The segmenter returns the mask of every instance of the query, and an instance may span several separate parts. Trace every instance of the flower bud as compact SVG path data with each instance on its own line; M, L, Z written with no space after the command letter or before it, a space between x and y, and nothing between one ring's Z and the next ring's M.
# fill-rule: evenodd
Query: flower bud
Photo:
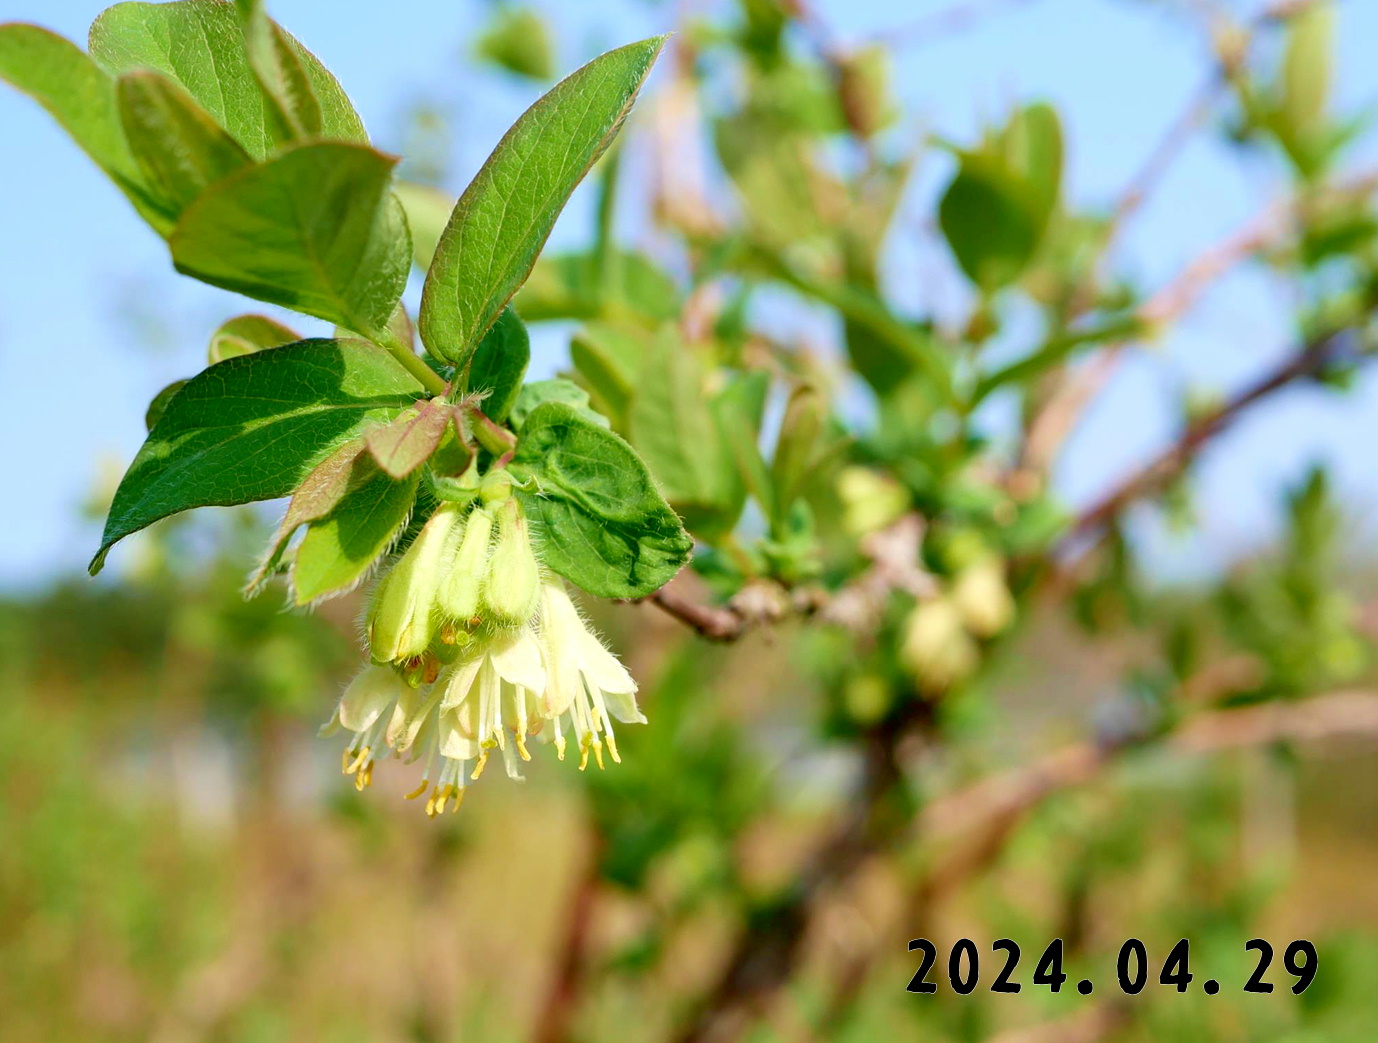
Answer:
M939 599L918 603L906 622L900 657L921 689L928 692L940 692L963 680L975 670L979 660L979 649L965 628L961 614L949 599Z
M437 607L443 620L465 624L479 613L480 593L489 556L493 521L491 514L482 507L471 511L465 524L452 530L444 558L446 571L437 595ZM445 640L446 634L440 636Z
M519 625L527 622L536 610L540 589L540 571L530 539L526 520L516 499L508 499L497 511L497 543L492 555L483 588L483 599L494 622L506 625Z
M1015 604L1005 580L1003 564L998 556L988 556L964 568L957 576L952 589L953 602L969 630L978 637L989 638L1005 629L1015 614Z
M446 503L436 510L403 556L378 585L370 615L368 630L371 658L376 663L396 662L421 656L430 644L433 636L433 616L438 588L443 574L443 554L449 535L459 518L459 509Z

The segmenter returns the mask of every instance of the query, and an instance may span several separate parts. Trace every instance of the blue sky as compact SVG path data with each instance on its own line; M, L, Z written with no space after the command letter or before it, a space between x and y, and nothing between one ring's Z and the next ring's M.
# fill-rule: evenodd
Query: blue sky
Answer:
M240 299L173 274L162 243L35 103L0 86L0 122L8 150L0 175L0 475L8 494L0 550L0 588L26 586L81 567L95 544L94 525L77 511L101 475L127 463L143 438L142 409L159 387L200 367L206 335L220 320L247 309ZM1029 0L985 21L979 30L900 52L895 68L898 94L922 125L962 141L1016 100L1041 96L1059 105L1069 137L1069 190L1074 203L1105 203L1114 197L1201 82L1201 41L1148 0ZM454 171L461 185L537 90L465 66L463 43L483 20L483 3L421 0L385 5L367 0L275 0L270 10L336 72L382 147L399 148L406 113L417 100L432 99L455 116ZM1256 271L1226 278L1178 333L1152 351L1137 352L1080 430L1056 479L1071 502L1082 502L1170 437L1183 386L1226 392L1277 361L1292 343L1282 289ZM1378 498L1371 446L1378 445L1378 376L1369 373L1352 396L1336 399L1308 389L1286 393L1232 430L1206 458L1201 473L1202 531L1187 544L1170 543L1151 523L1143 529L1167 571L1186 572L1212 566L1273 532L1278 492L1313 459L1331 460L1346 498L1365 516ZM1245 167L1212 136L1193 141L1125 236L1120 260L1148 286L1157 285L1272 199L1278 183L1258 167ZM609 46L669 28L678 4L622 0L584 0L577 4L546 3L561 38L560 67L568 70ZM1353 0L1341 4L1339 95L1346 105L1378 101L1378 71L1370 52L1378 37L1378 3ZM815 6L844 42L879 33L946 6L951 0L814 0ZM895 246L894 295L911 303L951 300L960 286L931 248L917 252L901 237ZM0 0L0 20L35 21L79 40L103 4L86 0ZM555 241L578 242L588 233L587 196L576 199L556 230ZM908 211L917 215L947 174L936 158L921 170ZM561 365L564 345L554 330L537 340L537 376Z

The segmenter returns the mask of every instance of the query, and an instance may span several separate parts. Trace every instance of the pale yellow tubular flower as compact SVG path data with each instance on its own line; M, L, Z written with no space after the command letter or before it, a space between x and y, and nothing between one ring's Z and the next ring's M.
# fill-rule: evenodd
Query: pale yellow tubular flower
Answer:
M422 655L427 649L434 635L434 612L437 592L445 572L444 552L448 544L451 530L460 521L460 508L453 504L442 504L426 523L412 544L380 583L375 595L368 626L370 656L374 663L399 662Z
M345 774L354 776L356 788L361 790L371 783L373 764L383 746L389 714L401 700L417 697L417 693L391 667L371 665L364 668L346 688L331 719L321 730L321 735L328 735L342 729L355 733L342 754L342 769Z
M519 761L530 759L526 739L539 728L546 677L539 646L530 628L522 627L483 635L467 648L444 682L444 694L440 703L440 754L454 761L476 760L471 779L479 778L492 749L501 751L508 777L520 778ZM511 731L514 741L508 742L507 731Z
M540 627L541 649L547 677L543 710L553 721L557 751L562 760L565 752L564 715L575 735L580 754L580 770L587 767L590 756L602 768L604 740L614 762L620 762L611 719L626 723L647 722L635 703L636 682L579 615L561 580L551 577L542 583Z
M521 626L529 622L537 610L540 593L540 570L531 541L525 517L516 499L508 499L495 510L497 537L483 587L483 601L490 619L498 625Z
M479 611L480 592L489 557L493 519L487 510L477 506L471 511L463 527L457 526L451 531L449 544L444 553L446 570L437 593L437 608L441 617L448 621L466 626Z

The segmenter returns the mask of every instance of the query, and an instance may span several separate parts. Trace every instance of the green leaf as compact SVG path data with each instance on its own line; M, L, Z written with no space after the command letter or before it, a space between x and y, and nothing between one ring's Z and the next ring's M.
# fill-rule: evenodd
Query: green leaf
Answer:
M624 315L654 324L676 318L680 312L681 294L673 278L643 254L632 251L614 250L610 259L608 278L601 290L597 259L590 253L566 254L541 257L512 303L521 316L529 322L564 319L586 319Z
M1047 105L1037 104L1017 112L1006 127L979 151L962 154L960 169L939 204L939 223L962 270L982 289L992 293L1020 277L1038 252L1059 198L1062 161L1062 137L1056 113Z
M729 465L716 423L704 393L704 370L694 352L682 342L674 326L668 326L650 341L628 414L628 438L646 462L669 503L694 527L697 520L726 506Z
M331 321L350 330L375 337L386 327L403 290L410 267L410 246L405 217L388 187L395 159L360 145L326 142L301 145L257 166L246 169L207 190L183 214L169 241L177 270L207 282Z
M38 101L127 196L144 219L163 235L172 227L173 215L149 190L127 142L120 120L114 79L97 66L82 50L62 37L35 26L23 24L0 25L0 76Z
M455 202L451 195L433 187L405 181L396 181L393 190L405 212L412 237L413 262L423 271L430 268L437 247Z
M274 118L274 106L262 89L247 56L244 29L234 5L216 0L179 0L169 3L120 3L104 11L91 26L89 46L92 59L114 77L136 69L154 69L177 82L256 159L261 160L292 140L292 130ZM368 139L357 113L335 78L290 35L283 33L288 48L299 59L319 106L322 137L366 144Z
M647 347L648 336L644 332L634 333L616 326L602 323L590 323L576 333L571 342L571 360L578 374L588 386L595 408L609 417L617 430L626 431L628 424L628 413L635 385Z
M404 529L414 506L419 475L415 473L403 480L395 480L374 466L368 457L362 455L355 460L350 490L328 516L311 524L295 553L291 571L293 596L299 606L350 590L363 578L370 568L396 541Z
M555 74L554 46L547 24L538 12L530 8L499 8L475 46L475 54L480 58L510 72L536 80L550 80Z
M146 431L151 431L164 414L168 404L176 393L188 383L188 379L181 379L172 382L158 392L151 401L146 410L145 417Z
M470 362L467 389L472 392L490 392L480 408L495 423L502 423L508 416L522 389L522 383L530 358L529 336L525 326L511 308L506 308L482 339Z
M455 407L441 398L427 400L415 409L407 411L388 424L374 427L368 431L365 440L370 453L379 468L394 479L401 479L411 474L434 453L455 415Z
M461 367L527 276L570 194L613 139L666 39L659 37L611 50L560 82L523 114L503 138L458 201L443 234L425 284L419 323L423 343L434 356Z
M249 155L181 88L157 72L141 71L124 74L117 82L119 111L126 138L148 186L157 193L169 212L179 215L208 187L252 163Z
M547 380L531 382L522 387L510 415L514 429L520 431L529 415L540 406L549 402L561 403L572 408L582 417L602 427L608 427L610 422L591 407L589 392L570 381L562 378L552 378Z
M255 314L246 314L227 320L212 334L208 350L208 364L212 365L227 359L293 343L302 339L296 332L266 316Z
M694 544L661 496L643 462L622 438L582 417L567 404L547 403L534 410L525 423L510 471L527 485L517 492L539 543L543 564L596 597L633 598L646 596L668 582L688 559Z
M294 47L288 34L269 19L261 0L240 0L239 4L243 27L246 58L269 104L272 117L287 134L293 137L319 136L323 129L322 112L303 59Z
M386 352L360 341L308 340L296 344L227 360L200 373L173 397L115 492L99 551L90 565L93 574L102 567L106 553L115 542L163 517L198 506L237 504L285 496L298 486L315 465L368 424L389 420L414 403L422 389Z

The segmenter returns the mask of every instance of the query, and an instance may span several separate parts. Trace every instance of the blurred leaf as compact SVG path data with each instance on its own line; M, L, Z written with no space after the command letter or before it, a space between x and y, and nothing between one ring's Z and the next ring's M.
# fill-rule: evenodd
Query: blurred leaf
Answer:
M172 382L157 393L148 406L145 415L145 421L146 431L151 431L164 414L168 404L176 393L189 382L186 378Z
M595 407L611 419L614 428L625 433L629 426L628 411L632 399L634 385L641 368L649 335L642 333L633 333L611 324L588 323L571 340L571 360L578 374L588 387Z
M255 314L245 314L226 321L212 334L208 350L208 364L213 365L224 360L266 349L278 347L301 340L300 334L266 316Z
M525 7L504 7L497 9L475 45L476 56L510 72L536 80L550 80L555 74L554 44L545 20L536 9Z
M387 326L405 285L410 266L410 246L403 210L387 189L395 160L364 146L323 142L299 146L213 186L184 212L169 242L177 270L218 286L326 319L356 332L377 337Z
M1335 24L1335 8L1327 0L1306 4L1288 20L1286 46L1281 74L1281 96L1279 100L1279 117L1285 129L1284 142L1291 142L1289 149L1302 167L1308 167L1320 157L1311 155L1326 133L1326 110L1331 88L1333 39Z
M658 37L610 51L560 82L523 114L503 138L458 201L443 234L425 284L419 322L423 342L433 355L459 367L465 365L480 339L527 277L569 195L615 136L666 38Z
M262 0L237 0L243 24L244 48L248 62L265 96L267 110L284 133L295 138L320 136L324 130L321 104L315 92L303 57L288 34L268 18Z
M454 198L441 190L407 181L396 181L393 190L406 215L412 238L413 263L423 271L430 268L439 241L454 205Z
M156 72L142 71L123 74L116 83L122 127L147 185L163 200L168 212L178 216L208 187L251 163L248 154L181 88Z
M483 337L471 360L466 387L469 392L490 392L480 408L495 423L502 423L511 411L519 395L530 357L529 336L525 326L510 307L504 309L494 324Z
M513 301L515 309L528 322L562 319L593 319L624 314L652 323L673 319L679 315L681 295L673 279L645 255L631 251L613 251L607 282L601 288L597 260L593 254L565 254L541 257Z
M161 234L166 235L173 225L173 214L166 204L152 194L126 140L119 115L115 81L75 45L61 37L36 26L14 23L0 26L0 76L41 103L97 165L117 184L143 218Z
M962 153L959 170L939 204L939 222L962 270L984 291L993 292L1016 280L1030 264L1039 248L1059 198L1062 161L1062 141L1058 119L1052 108L1038 103L1019 112L978 151Z
M523 425L519 445L510 469L526 485L517 492L539 542L545 566L596 597L634 598L648 595L670 580L689 558L693 544L676 515L663 500L643 462L620 437L582 417L568 405L552 402L537 407Z
M358 456L355 461L350 491L325 518L311 523L294 556L291 573L295 604L304 605L352 589L396 539L406 524L414 504L419 474L414 473L402 480L395 480L372 464L367 456Z
M246 55L244 31L234 5L216 0L176 0L170 3L123 2L104 11L91 26L89 45L92 59L114 77L138 69L154 69L180 84L253 158L261 160L291 141L292 133L272 118L273 107L262 90ZM368 139L359 117L336 80L314 56L284 32L285 43L302 64L307 79L319 102L323 137L366 144Z
M163 517L198 506L235 504L281 497L291 492L320 460L370 422L390 419L412 404L422 389L387 353L360 341L309 340L265 352L230 359L199 374L173 397L115 492L99 550L91 564L92 574L99 571L112 544Z

